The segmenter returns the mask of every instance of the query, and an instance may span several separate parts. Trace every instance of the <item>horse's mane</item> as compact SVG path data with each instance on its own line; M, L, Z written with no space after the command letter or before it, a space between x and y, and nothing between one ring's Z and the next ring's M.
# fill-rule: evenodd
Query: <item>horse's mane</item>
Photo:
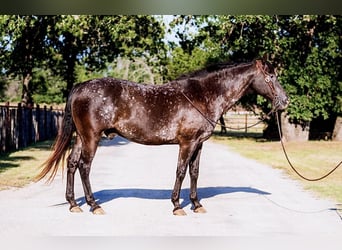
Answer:
M252 61L248 61L250 62L221 62L207 65L205 68L197 70L192 72L186 73L181 75L177 78L174 80L181 80L191 78L202 77L208 75L208 73L219 71L225 69L231 68L239 66L244 66L249 65L254 62Z

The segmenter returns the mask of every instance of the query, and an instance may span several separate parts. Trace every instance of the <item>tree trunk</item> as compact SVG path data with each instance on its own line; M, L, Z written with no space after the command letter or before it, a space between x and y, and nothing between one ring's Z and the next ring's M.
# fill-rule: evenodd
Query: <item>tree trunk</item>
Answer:
M281 118L281 119L282 139L286 141L307 141L309 137L309 127L308 125L304 125L292 123L289 120L285 112L283 112L282 111Z
M25 107L29 107L33 106L33 101L31 93L30 86L31 74L29 73L27 73L23 75L23 82L22 97L22 101L21 101L23 106Z
M337 141L342 141L342 116L338 116L336 119L336 120L333 132L332 139L332 140Z

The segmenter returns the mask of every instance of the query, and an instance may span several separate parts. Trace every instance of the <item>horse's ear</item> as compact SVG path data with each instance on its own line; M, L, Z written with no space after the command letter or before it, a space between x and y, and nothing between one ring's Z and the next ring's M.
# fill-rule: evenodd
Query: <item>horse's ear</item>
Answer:
M269 57L268 53L264 53L263 57L262 58L263 62L267 62L268 61L268 57Z

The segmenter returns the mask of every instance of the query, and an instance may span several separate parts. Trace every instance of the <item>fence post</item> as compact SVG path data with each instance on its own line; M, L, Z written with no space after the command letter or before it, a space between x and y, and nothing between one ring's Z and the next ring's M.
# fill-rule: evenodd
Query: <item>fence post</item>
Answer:
M18 148L18 130L17 121L16 116L17 118L17 111L19 111L15 108L11 108L13 109L10 109L10 114L11 132L11 149L17 150Z
M29 129L29 134L28 134L29 136L28 145L34 142L35 142L35 137L36 137L35 133L34 118L33 105L29 107L27 107L28 115L28 119L29 125L28 123Z
M247 133L248 121L248 117L246 112L245 114L245 133Z
M5 110L5 125L6 129L5 142L5 151L9 151L10 150L11 140L11 118L10 113L9 102L7 102L5 106L6 106Z
M24 147L23 146L23 126L22 111L22 107L21 103L18 103L17 118L18 134L18 148Z
M54 133L54 128L53 130L54 123L54 119L53 108L54 107L50 106L49 113L49 128L48 139L49 139L53 138L55 134Z
M44 136L43 140L46 140L48 136L48 123L47 116L48 118L47 111L47 107L48 106L44 105L44 113L43 117L44 117L43 121L44 129Z

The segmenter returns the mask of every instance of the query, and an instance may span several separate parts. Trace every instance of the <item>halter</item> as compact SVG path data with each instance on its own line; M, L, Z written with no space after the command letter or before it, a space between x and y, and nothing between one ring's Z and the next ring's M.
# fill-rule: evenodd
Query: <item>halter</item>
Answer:
M261 71L264 76L265 80L265 82L271 90L273 95L276 97L277 96L276 93L273 81L272 82L272 78L269 73L265 71L265 68L260 61L256 61L256 65L259 70Z
M261 72L264 76L265 79L264 80L266 84L271 90L272 93L274 97L273 109L274 109L281 104L281 102L278 95L277 96L276 92L272 78L269 73L265 71L265 68L260 61L256 61L256 66Z

